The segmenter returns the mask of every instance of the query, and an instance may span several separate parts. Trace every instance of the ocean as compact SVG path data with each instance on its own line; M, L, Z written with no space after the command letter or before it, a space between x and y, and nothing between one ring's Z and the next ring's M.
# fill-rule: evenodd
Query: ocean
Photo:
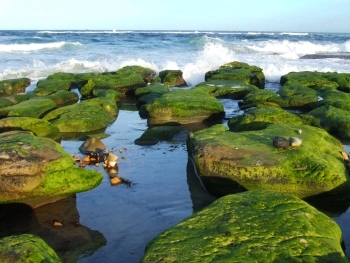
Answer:
M11 208L9 214L0 216L0 223L3 227L0 237L10 235L24 233L32 233L41 237L54 248L65 262L95 263L118 262L139 262L143 255L146 244L158 234L179 222L205 206L215 199L202 189L192 170L192 164L188 160L184 136L168 142L162 142L153 146L138 146L133 143L147 128L147 120L141 119L134 105L121 105L118 119L105 130L110 136L102 140L109 149L113 149L119 156L119 175L130 181L130 185L110 186L108 174L100 167L86 167L100 171L105 175L101 185L90 191L79 193L70 199L45 206L31 211ZM203 81L205 73L229 62L238 61L261 67L266 77L266 89L278 90L280 77L292 71L350 72L350 34L327 33L266 32L152 31L87 30L75 31L57 31L39 30L37 31L0 31L0 80L25 77L30 78L33 84L27 90L33 89L38 81L56 72L70 72L74 73L115 71L127 65L138 65L151 68L157 72L167 69L181 69L188 86L194 86ZM342 229L347 258L350 259L350 228L348 224L350 217L349 202L314 204L317 208L334 219ZM229 100L222 100L225 106L226 119L240 113L236 103ZM78 155L81 141L64 141L60 142L67 152ZM51 223L53 219L63 223L62 229L54 229ZM350 152L350 145L345 144L346 151Z
M118 31L114 30L102 31L82 30L84 31L0 31L0 80L21 77L28 77L34 82L51 74L58 71L69 72L95 72L114 71L126 65L138 65L152 68L158 72L167 69L181 69L186 82L193 86L204 80L204 73L217 68L223 64L233 61L241 61L261 67L269 83L279 82L280 76L289 72L306 70L350 72L350 34L313 33L275 32L213 32L191 31Z

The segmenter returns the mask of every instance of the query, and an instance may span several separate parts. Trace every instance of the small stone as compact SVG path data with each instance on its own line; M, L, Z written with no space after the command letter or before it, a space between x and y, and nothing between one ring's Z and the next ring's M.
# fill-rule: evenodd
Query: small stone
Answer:
M80 157L74 157L74 161L76 162L80 162L81 161Z
M122 153L124 151L121 149L119 149L119 152Z
M343 157L344 161L349 161L349 157L347 153L343 151L342 153L341 151L341 153Z
M302 130L300 129L298 129L297 132L298 134L302 134Z
M98 167L100 166L100 163L95 163L95 166Z
M85 155L83 159L82 160L83 163L88 164L90 163L90 157L86 155Z
M114 186L118 185L122 182L120 178L118 177L114 177L110 179L110 182L112 186Z
M84 168L86 165L84 162L80 162L79 164L79 168L80 167Z
M302 144L302 140L299 138L295 137L291 137L290 136L289 141L290 146L296 147L301 145Z
M105 161L105 165L106 164L108 168L112 168L116 166L117 164L118 156L115 154L111 152L109 152L106 157Z
M53 225L56 227L62 227L63 226L61 222L55 221Z
M273 146L278 149L282 149L280 148L287 149L289 146L289 142L286 138L277 136L275 138L274 136L273 142Z

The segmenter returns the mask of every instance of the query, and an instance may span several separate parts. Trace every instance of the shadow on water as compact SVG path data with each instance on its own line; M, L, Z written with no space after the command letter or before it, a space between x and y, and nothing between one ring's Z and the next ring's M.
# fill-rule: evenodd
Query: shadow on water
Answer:
M54 249L62 261L66 263L72 263L77 261L79 257L89 256L93 252L106 245L106 240L100 232L90 229L80 224L80 217L76 207L76 196L73 195L59 201L33 209L28 205L20 203L4 204L0 205L0 238L13 235L28 234L33 234L40 237Z

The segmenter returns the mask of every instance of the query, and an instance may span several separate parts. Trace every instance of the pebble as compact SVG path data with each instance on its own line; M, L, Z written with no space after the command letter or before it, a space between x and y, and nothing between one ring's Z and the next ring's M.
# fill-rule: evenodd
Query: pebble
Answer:
M290 146L296 147L301 145L302 144L302 140L299 138L295 137L291 137L290 136L289 141Z
M302 130L300 129L298 129L297 132L298 134L302 134Z
M112 186L114 186L118 185L122 182L120 178L118 177L114 177L110 179L110 182Z
M275 138L274 136L273 142L273 146L278 149L283 148L283 149L287 149L289 146L289 142L286 138L277 136Z

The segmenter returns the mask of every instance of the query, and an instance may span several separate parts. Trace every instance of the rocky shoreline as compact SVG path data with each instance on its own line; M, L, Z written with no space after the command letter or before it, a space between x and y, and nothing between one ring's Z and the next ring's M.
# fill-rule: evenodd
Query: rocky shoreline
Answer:
M175 259L205 261L234 258L247 262L255 258L266 258L266 262L284 258L290 260L319 258L321 262L348 262L341 246L341 233L336 223L301 200L307 198L321 198L328 201L349 200L349 189L348 156L338 138L350 139L348 95L350 88L350 73L292 72L281 77L281 87L277 93L265 89L265 76L260 68L240 62L231 62L205 74L205 82L188 89L180 71L166 70L157 74L153 70L136 66L128 66L115 72L75 74L69 73L56 73L39 82L33 92L24 92L31 82L26 79L0 80L0 177L2 182L0 203L22 202L34 206L33 200L40 204L94 188L101 182L102 173L85 169L61 148L59 143L62 138L95 138L97 132L103 132L118 116L118 106L125 98L133 98L142 118L147 118L149 129L134 143L140 145L152 145L164 140L170 140L188 124L204 123L212 127L189 133L187 140L187 151L207 191L221 198L209 207L155 238L147 247L143 262L169 262ZM220 124L225 116L224 109L218 98L237 100L244 114L230 119L227 127ZM23 235L0 240L8 250L0 253L0 258L6 261L15 238L20 245ZM272 219L288 227L291 236L276 235L276 230L269 225ZM296 206L281 211L275 207L268 208L273 202L283 207L292 203ZM287 144L281 148L273 140L277 137L286 138ZM32 249L55 262L57 255L47 256L40 252L42 248L37 247ZM295 209L300 209L298 225L293 223ZM209 222L200 218L211 218L213 212L218 218ZM241 205L255 210L256 214L241 209ZM226 214L229 208L238 209L236 213ZM246 258L240 251L252 251ZM168 253L174 243L178 244L177 248ZM278 218L280 213L288 215L285 219ZM198 229L197 225L208 225L208 228ZM259 209L253 208L259 198ZM243 237L245 232L257 233ZM322 243L324 239L333 240L326 244ZM258 232L266 227L270 232ZM311 218L316 221L308 228ZM319 250L326 245L330 250ZM277 243L281 250L273 249ZM95 163L105 162L105 157ZM204 236L208 242L202 244ZM327 228L334 230L321 232ZM276 236L276 240L266 237ZM297 242L284 242L289 239ZM258 217L260 221L251 220ZM319 239L310 238L317 235Z

